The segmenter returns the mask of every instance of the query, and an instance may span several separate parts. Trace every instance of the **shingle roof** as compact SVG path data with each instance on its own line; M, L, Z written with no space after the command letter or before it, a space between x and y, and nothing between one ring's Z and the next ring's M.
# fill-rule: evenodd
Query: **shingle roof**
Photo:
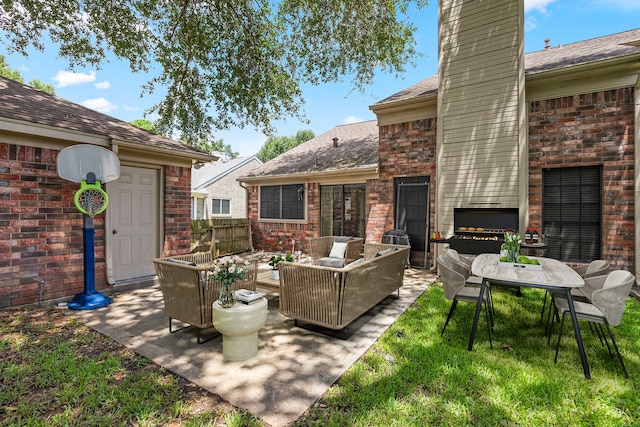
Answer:
M179 142L145 130L115 118L80 105L36 89L7 78L0 77L0 117L14 120L28 122L107 137L147 146L194 153L201 157L204 153L197 149L184 145Z
M292 149L259 167L252 170L244 178L249 178L275 176L284 176L303 173L312 173L364 169L377 166L378 162L378 131L377 120L369 121L338 126ZM338 147L333 147L333 138L338 138Z
M263 163L255 156L238 157L238 158L227 160L220 160L213 162L206 163L201 168L192 168L192 190L196 190L205 188L237 169L254 160L261 164Z
M525 54L525 74L530 75L563 68L631 55L640 55L640 28L615 34L541 50ZM378 102L374 106L392 102L406 100L429 94L437 93L438 87L438 76L434 75L417 83ZM636 45L628 45L633 42Z

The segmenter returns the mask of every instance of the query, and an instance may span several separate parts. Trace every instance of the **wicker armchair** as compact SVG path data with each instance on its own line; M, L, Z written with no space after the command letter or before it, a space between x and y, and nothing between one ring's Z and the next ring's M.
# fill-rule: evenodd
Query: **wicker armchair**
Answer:
M342 261L336 258L337 261L326 264L323 261L328 259L335 241L341 239L346 239L349 237L337 236L325 236L323 237L312 238L310 241L311 251L311 256L316 264L335 267L341 267L361 257L362 247L365 239L360 238L350 238L350 240L346 241L347 246Z
M165 313L169 319L169 333L177 332L172 327L172 318L186 323L199 329L197 340L199 344L204 343L216 335L202 341L201 334L202 330L213 327L212 318L212 305L218 299L222 285L221 282L209 280L209 271L213 266L213 258L210 252L206 252L163 258L158 258L153 261L160 282L165 308ZM237 282L232 286L232 290L245 289L256 290L258 260L251 260L246 280Z

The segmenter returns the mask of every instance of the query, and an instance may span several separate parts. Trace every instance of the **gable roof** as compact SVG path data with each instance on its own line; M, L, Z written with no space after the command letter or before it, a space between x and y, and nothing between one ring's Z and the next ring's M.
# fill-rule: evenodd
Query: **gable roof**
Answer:
M629 56L640 56L640 28L615 34L541 50L525 54L525 76L528 76L559 69ZM437 94L438 88L438 75L436 74L386 98L372 105L372 109L384 104L407 100L424 96Z
M207 187L246 165L248 165L255 160L260 165L263 163L255 155L226 160L219 160L215 162L210 162L205 164L199 168L192 168L192 191L196 191Z
M376 170L378 163L378 133L377 120L337 126L330 130L307 141L254 169L240 179L242 181L251 181L260 179L280 177L284 178L294 175L298 177L303 176L325 175L348 172L352 174ZM337 148L333 142L334 138L337 138Z
M4 77L0 77L0 130L15 131L15 124L24 122L67 131L109 138L118 142L130 143L158 151L170 151L177 155L185 155L194 159L210 161L215 158L199 150L158 134L153 133L110 116Z

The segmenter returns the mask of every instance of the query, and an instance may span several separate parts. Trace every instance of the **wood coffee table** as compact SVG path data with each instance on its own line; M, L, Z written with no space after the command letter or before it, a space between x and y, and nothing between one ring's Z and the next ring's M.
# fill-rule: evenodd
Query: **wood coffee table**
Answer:
M279 292L279 280L273 280L271 274L271 270L267 270L258 273L257 277L257 281L256 286L269 290Z

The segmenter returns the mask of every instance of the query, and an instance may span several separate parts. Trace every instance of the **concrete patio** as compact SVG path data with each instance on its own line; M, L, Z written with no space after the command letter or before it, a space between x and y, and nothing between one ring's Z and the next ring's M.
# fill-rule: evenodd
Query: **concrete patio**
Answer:
M298 418L325 393L328 389L352 364L360 358L381 335L424 291L435 279L435 274L426 270L407 269L399 298L387 298L348 327L345 332L347 339L339 339L296 327L293 320L278 314L278 293L260 289L269 300L267 326L259 332L259 350L257 356L244 362L226 362L222 355L222 336L200 345L196 343L196 329L190 328L170 334L168 328L168 319L164 313L162 295L158 285L114 295L114 302L107 307L88 311L68 311L90 327L120 343L180 376L221 397L236 406L245 409L273 426L285 426Z

